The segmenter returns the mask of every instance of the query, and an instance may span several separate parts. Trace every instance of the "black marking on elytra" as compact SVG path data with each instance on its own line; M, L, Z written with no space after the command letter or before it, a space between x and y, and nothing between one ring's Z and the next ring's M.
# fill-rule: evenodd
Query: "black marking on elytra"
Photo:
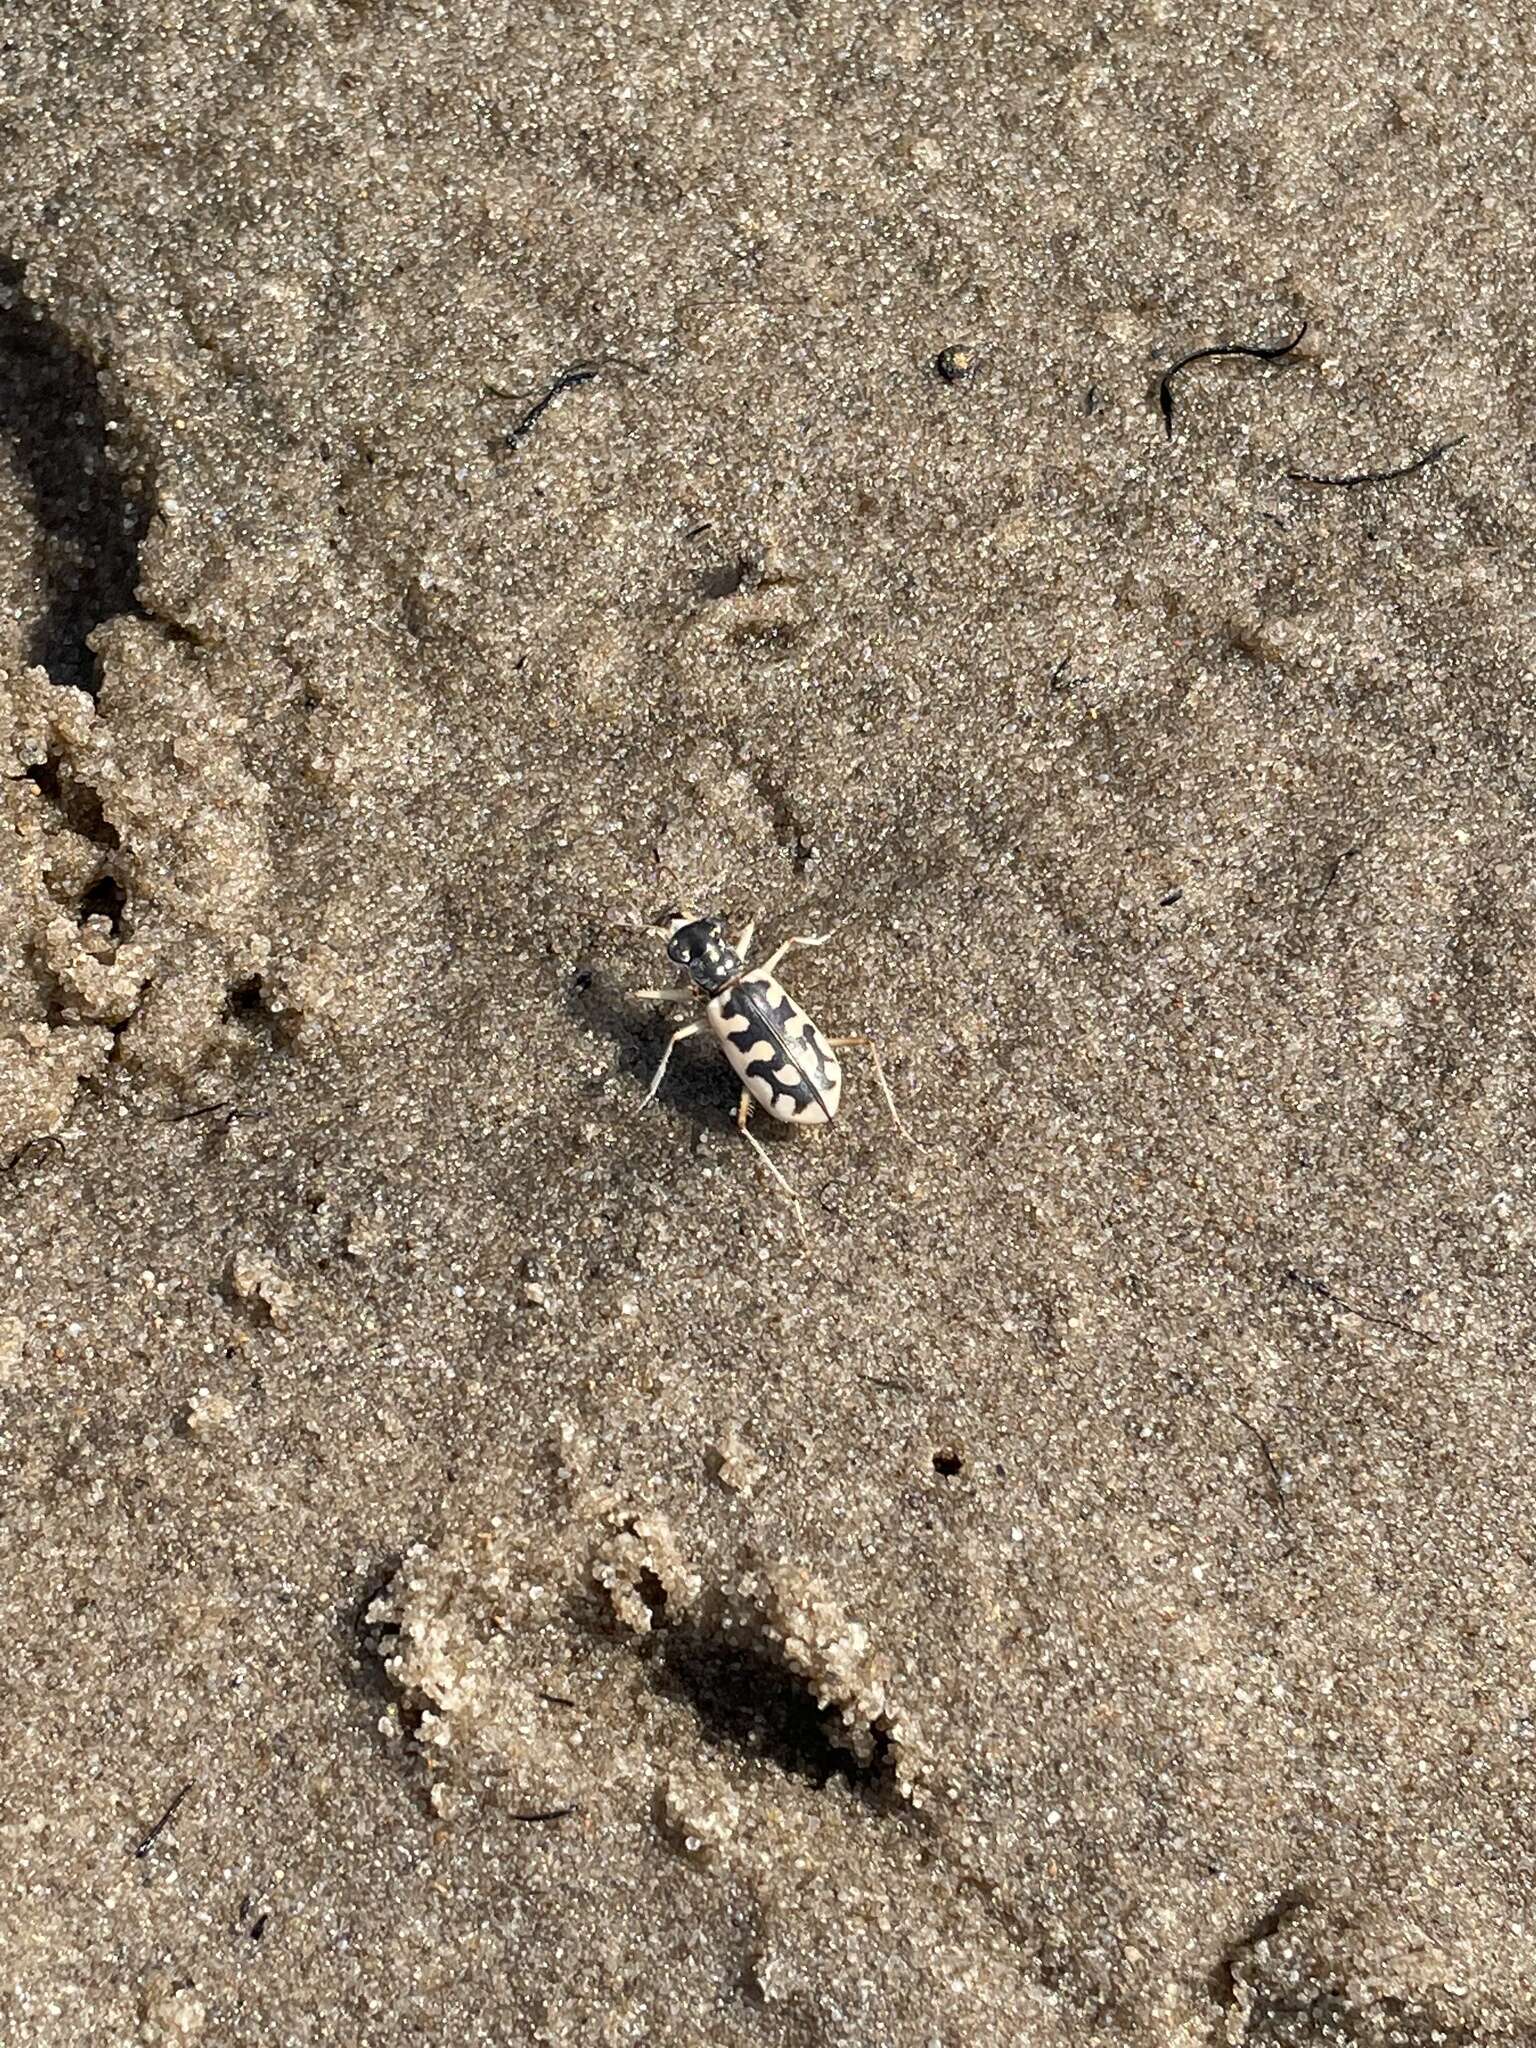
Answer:
M766 1038L774 1052L742 1063L744 1081L761 1078L775 1094L787 1097L801 1110L817 1104L829 1122L833 1116L808 1062L814 1058L824 1075L831 1062L830 1052L800 1006L781 989L776 1000L770 993L772 983L767 977L754 974L742 978L721 1002L721 1015L724 1022L742 1021L748 1029L741 1043L741 1052L760 1038ZM788 1066L798 1078L785 1083L778 1071L781 1066Z

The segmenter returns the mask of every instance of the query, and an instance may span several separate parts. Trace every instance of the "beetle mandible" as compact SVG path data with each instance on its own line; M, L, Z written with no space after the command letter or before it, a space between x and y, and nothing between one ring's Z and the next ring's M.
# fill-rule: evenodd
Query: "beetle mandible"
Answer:
M674 908L660 913L651 928L665 941L668 958L689 976L688 984L672 989L635 991L637 1000L664 1002L703 1001L705 1020L686 1023L671 1035L640 1108L654 1101L676 1045L709 1028L741 1085L735 1123L771 1176L793 1203L793 1191L747 1123L755 1106L780 1122L803 1128L829 1124L838 1113L843 1085L838 1049L867 1050L890 1115L903 1137L910 1137L898 1113L874 1041L865 1034L826 1037L775 977L775 968L792 949L824 946L834 934L799 934L784 940L762 964L746 964L756 924L750 921L732 941L718 917Z

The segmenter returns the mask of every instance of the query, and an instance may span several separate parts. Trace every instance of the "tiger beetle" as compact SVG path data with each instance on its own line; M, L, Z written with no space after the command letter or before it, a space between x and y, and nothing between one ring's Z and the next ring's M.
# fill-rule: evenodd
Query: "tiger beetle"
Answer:
M684 986L634 992L637 1000L673 1003L695 1000L705 1003L704 1021L689 1022L672 1033L640 1108L655 1100L675 1047L709 1027L741 1086L735 1123L781 1191L799 1208L793 1191L747 1123L755 1106L777 1121L801 1128L831 1124L839 1109L843 1074L836 1050L854 1048L868 1051L884 1100L898 1131L911 1142L889 1088L874 1040L863 1034L827 1038L774 976L778 964L792 949L824 946L833 934L797 935L784 940L759 966L745 963L756 925L748 923L732 942L718 917L671 908L659 914L650 928L665 941L668 959L690 977Z

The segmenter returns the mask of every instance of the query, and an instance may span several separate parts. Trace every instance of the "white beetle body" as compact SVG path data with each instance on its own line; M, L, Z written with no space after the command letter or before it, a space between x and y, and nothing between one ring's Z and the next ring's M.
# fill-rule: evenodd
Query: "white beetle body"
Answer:
M872 1041L862 1036L828 1039L775 977L773 969L791 947L821 945L822 936L801 936L787 940L760 966L749 967L742 956L754 930L750 924L733 945L719 919L673 910L656 920L672 963L688 972L688 987L640 992L644 997L669 1001L701 998L707 1024L741 1086L736 1123L774 1179L794 1199L784 1179L746 1125L755 1106L779 1122L800 1128L830 1125L840 1108L843 1076L835 1048L852 1045L868 1050L893 1120L903 1129ZM644 1101L655 1099L675 1045L705 1028L696 1021L673 1032Z
M836 1055L816 1025L773 976L760 969L740 974L706 1004L706 1017L740 1083L758 1105L778 1121L801 1126L825 1125L836 1116L841 1098L842 1072Z

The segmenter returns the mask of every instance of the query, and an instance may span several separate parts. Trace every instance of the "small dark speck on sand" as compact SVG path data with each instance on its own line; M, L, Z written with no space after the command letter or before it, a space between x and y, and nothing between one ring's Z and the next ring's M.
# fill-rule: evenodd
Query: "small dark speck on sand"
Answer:
M978 365L978 360L973 350L966 346L952 345L944 348L934 361L933 368L941 380L950 386L964 382L974 375Z

